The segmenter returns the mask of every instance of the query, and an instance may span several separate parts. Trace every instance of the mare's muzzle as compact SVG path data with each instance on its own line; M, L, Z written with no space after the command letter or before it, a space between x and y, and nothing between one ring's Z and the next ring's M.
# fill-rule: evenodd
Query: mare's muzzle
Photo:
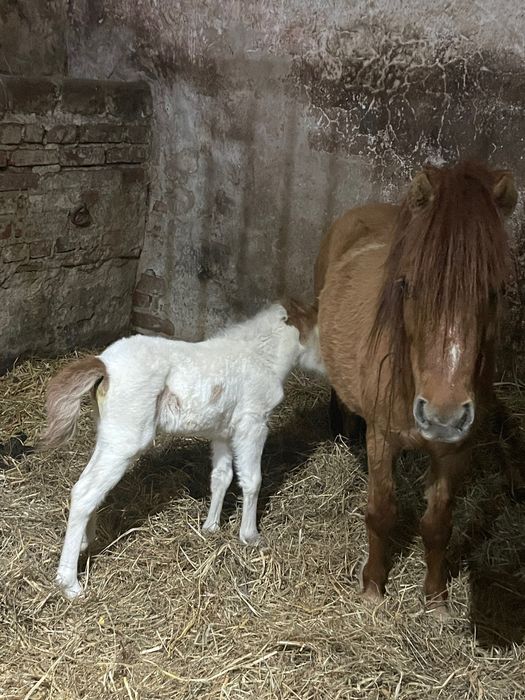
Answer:
M417 396L413 405L413 413L417 429L425 439L438 442L453 443L463 440L467 435L474 421L475 411L473 401L469 400L458 406L446 409L434 406L421 396Z

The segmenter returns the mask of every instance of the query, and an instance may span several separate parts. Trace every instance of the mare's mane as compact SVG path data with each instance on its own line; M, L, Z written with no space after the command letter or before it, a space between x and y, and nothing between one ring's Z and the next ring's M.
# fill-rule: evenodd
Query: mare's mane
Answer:
M499 308L504 284L508 274L511 260L508 239L493 195L494 175L483 165L467 161L450 168L425 167L424 171L432 188L432 194L422 207L409 192L403 201L393 232L393 243L385 265L385 276L370 337L371 346L375 349L384 333L389 336L389 359L392 371L391 390L406 390L409 376L409 345L404 322L404 300L407 295L413 300L415 343L440 327L450 328L455 323L467 323L472 331L480 334L479 343L483 342L483 314L489 301Z

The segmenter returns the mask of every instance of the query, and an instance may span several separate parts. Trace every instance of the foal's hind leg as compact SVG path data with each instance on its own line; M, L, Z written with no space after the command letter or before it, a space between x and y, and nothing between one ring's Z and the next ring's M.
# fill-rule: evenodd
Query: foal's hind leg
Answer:
M92 458L79 479L72 489L70 510L64 542L56 577L56 582L63 590L67 598L74 599L83 592L77 577L77 569L79 556L90 518L108 493L118 482L124 474L134 455L124 456L106 448L97 446Z
M427 569L424 585L424 591L428 607L439 612L446 611L447 587L448 573L446 563L446 552L452 530L452 515L455 497L458 489L464 482L470 468L471 458L470 450L466 449L460 452L439 456L433 455L428 479L426 495L427 499L427 508L420 522L420 530L424 544Z
M232 452L231 447L228 441L219 440L215 440L212 445L212 461L213 465L211 477L211 502L207 518L202 527L203 531L214 532L218 530L220 526L220 517L225 495L231 483L233 475L232 462Z

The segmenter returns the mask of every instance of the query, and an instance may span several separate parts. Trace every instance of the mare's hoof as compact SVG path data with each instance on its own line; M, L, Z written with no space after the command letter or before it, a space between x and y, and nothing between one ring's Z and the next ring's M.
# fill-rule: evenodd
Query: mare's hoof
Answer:
M448 606L446 602L441 602L437 603L430 603L426 605L426 612L433 618L439 621L444 622L451 621L453 618L449 610Z
M525 487L521 487L517 488L514 488L510 490L510 495L513 501L517 503L525 503Z
M384 600L384 596L381 592L378 587L375 583L371 582L362 591L360 595L364 602L371 605L376 606L381 604Z

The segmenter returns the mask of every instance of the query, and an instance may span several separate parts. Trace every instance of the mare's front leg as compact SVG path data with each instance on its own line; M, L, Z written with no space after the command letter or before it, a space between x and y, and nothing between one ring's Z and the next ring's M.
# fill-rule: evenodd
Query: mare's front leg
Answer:
M432 455L426 493L427 508L420 522L420 530L424 544L427 569L424 585L426 601L429 608L440 613L446 613L447 585L448 572L446 564L446 552L452 531L452 515L455 497L458 489L464 482L471 464L471 451L466 448L458 452Z
M223 505L225 495L231 483L233 475L232 462L232 450L229 441L223 440L215 440L212 444L212 462L211 487L211 502L207 518L202 527L205 532L216 532L220 526L220 517Z
M367 436L368 466L368 502L365 520L368 534L368 559L364 567L362 576L363 594L373 600L381 600L384 594L390 566L390 537L395 524L396 514L395 489L393 479L393 462L395 457L390 446L381 437L377 437L371 428Z
M240 532L240 539L243 544L250 545L256 545L260 543L260 537L256 524L258 496L261 484L261 458L268 431L266 424L252 418L242 422L237 430L232 442L234 451L235 467L239 483L243 493L243 505Z

